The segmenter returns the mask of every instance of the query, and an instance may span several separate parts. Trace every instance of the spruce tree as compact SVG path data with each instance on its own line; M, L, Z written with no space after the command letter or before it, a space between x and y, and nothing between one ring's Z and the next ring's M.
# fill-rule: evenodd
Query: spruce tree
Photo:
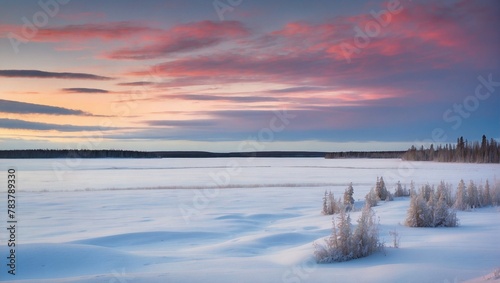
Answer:
M379 200L386 200L388 193L383 177L380 177L380 180L378 177L377 180L375 191L377 196Z
M466 187L464 182L463 179L461 179L457 188L457 189L454 206L453 207L458 210L466 210L468 207L468 203Z
M345 189L343 200L344 205L346 208L346 210L350 211L352 208L355 201L353 197L354 192L352 184L352 182L351 182L346 190Z
M487 179L486 181L483 192L482 197L482 201L484 206L487 206L492 205L491 195L489 182Z
M479 196L478 189L477 187L472 180L471 180L467 188L467 193L468 207L472 208L476 208L480 207Z
M327 192L325 189L325 193L323 199L323 203L322 214L327 215L328 215L328 204L327 206L328 198Z

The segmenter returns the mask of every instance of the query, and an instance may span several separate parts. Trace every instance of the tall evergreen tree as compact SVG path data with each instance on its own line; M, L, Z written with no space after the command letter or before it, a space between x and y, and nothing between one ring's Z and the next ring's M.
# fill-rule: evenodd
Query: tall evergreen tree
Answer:
M487 179L483 190L482 197L482 202L484 206L487 206L492 205L492 202L490 188L489 182Z
M460 210L464 210L468 209L468 201L466 187L464 182L463 179L462 180L461 179L457 188L454 206L455 209Z
M480 200L477 186L476 186L472 180L471 180L467 188L467 195L468 207L473 208L477 208L481 206L480 204Z
M346 210L350 211L352 208L355 201L353 197L354 191L352 184L352 182L351 182L344 192L343 201L344 205L346 208Z
M378 199L382 200L382 201L387 199L388 197L388 193L383 177L378 178L377 176L377 181L375 191L378 198Z

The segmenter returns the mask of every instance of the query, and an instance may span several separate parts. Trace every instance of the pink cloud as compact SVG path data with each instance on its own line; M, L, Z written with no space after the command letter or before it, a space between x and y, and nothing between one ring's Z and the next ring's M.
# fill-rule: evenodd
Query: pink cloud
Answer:
M158 31L154 29L134 23L126 22L115 22L117 23L94 24L74 25L70 25L58 28L50 28L40 29L35 39L42 41L53 41L55 42L67 39L77 41L98 38L104 40L112 40L128 38L142 33Z
M471 68L482 68L498 62L490 58L498 58L499 39L495 27L500 25L499 19L489 7L476 7L471 1L464 1L451 5L439 3L428 6L412 3L405 7L401 13L392 16L391 22L376 36L371 38L369 44L359 48L359 53L354 54L352 63L346 62L341 46L344 43L354 44L355 26L363 27L369 21L375 20L369 13L347 17L338 17L322 23L292 22L285 25L280 29L261 35L258 41L250 41L248 37L241 41L237 41L229 35L224 38L238 47L235 51L212 52L197 56L185 55L155 66L158 75L169 79L169 85L173 86L234 83L239 82L262 82L287 84L291 86L311 85L344 90L352 90L352 94L336 99L343 101L358 100L374 100L400 96L424 103L436 99L435 90L425 92L423 86L454 76L462 72L470 72ZM189 34L197 38L205 39L205 33L191 27L178 28L179 34ZM150 71L135 71L127 74L133 76L146 76ZM244 32L235 32L234 36L247 36ZM413 95L420 91L418 96Z
M94 39L99 39L107 41L116 40L121 40L144 34L158 32L159 30L135 23L129 22L114 22L112 23L84 24L74 25L68 25L59 27L43 28L38 29L35 31L28 29L21 25L0 25L0 37L8 37L10 33L15 34L20 37L31 41L42 42L81 42Z
M249 34L249 31L240 22L230 21L219 22L207 21L185 24L176 26L156 37L151 39L153 43L137 48L123 48L104 54L107 59L130 59L135 60L156 58L175 53L191 51L201 49L219 44L219 43L241 37Z

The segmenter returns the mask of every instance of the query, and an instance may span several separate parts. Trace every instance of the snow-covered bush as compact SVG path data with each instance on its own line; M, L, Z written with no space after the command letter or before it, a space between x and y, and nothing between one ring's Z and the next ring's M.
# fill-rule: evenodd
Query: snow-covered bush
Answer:
M344 210L343 204L338 200L335 199L334 195L331 191L329 192L325 191L325 193L323 199L323 203L322 214L327 215L332 215L338 213L339 213L340 210Z
M373 188L367 193L367 194L365 197L365 205L371 207L377 206L378 200L377 194L376 193Z
M383 246L379 239L379 235L378 224L375 213L369 206L365 206L360 217L357 222L358 224L353 234L353 238L351 242L353 250L353 258L358 258L365 257L383 248Z
M438 193L435 193L435 190L428 185L426 185L421 188L420 193L411 195L410 205L407 212L407 217L405 221L405 225L411 227L453 227L458 226L458 219L455 211L450 209L447 203L445 193L439 193L439 199L437 199Z
M369 206L365 206L359 219L356 229L353 231L349 214L344 211L340 211L337 220L333 219L332 235L326 239L324 244L314 243L315 249L314 255L318 263L326 263L346 261L367 256L384 247L379 240L378 225L373 211Z

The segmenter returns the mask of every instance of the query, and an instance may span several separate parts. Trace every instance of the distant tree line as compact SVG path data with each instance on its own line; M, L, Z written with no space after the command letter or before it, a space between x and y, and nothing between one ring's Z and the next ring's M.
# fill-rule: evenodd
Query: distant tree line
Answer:
M331 152L326 154L325 158L328 159L355 158L401 158L401 156L406 152L404 151L350 151L346 152Z
M35 149L33 150L0 150L0 158L7 159L21 159L54 158L158 158L159 156L153 152L130 151L122 150L63 150L41 149Z
M496 140L492 138L489 141L484 134L480 143L479 141L469 142L462 137L458 138L456 145L450 144L440 145L436 148L432 145L426 149L423 146L419 149L413 146L401 156L403 160L416 161L427 161L450 162L473 163L500 163L500 145Z
M255 157L283 158L290 157L298 158L301 157L324 157L326 152L289 151L242 152L219 153L200 151L134 151L109 149L99 150L74 150L68 149L64 150L42 149L34 149L30 150L0 150L0 158L7 159L51 158L206 158Z

